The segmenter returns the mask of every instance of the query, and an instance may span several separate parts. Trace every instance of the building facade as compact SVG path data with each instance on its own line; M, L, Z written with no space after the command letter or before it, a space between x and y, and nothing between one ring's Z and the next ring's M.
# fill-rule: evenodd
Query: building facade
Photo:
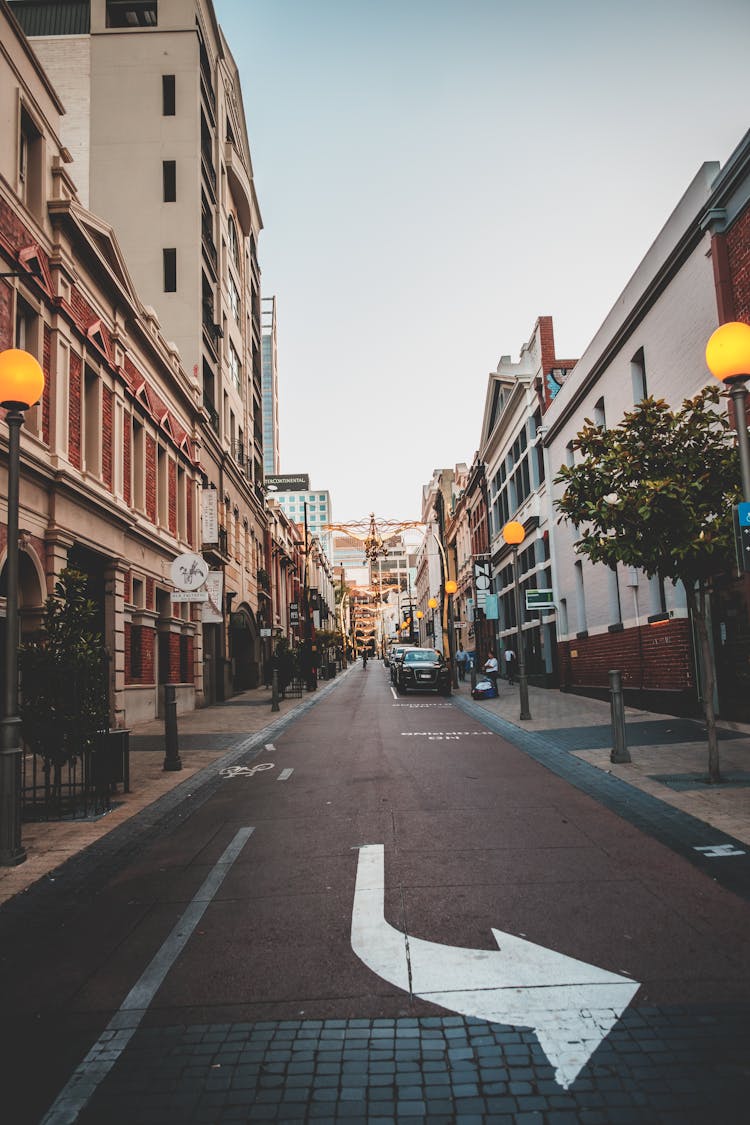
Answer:
M174 345L165 339L156 316L140 299L113 228L79 202L73 175L75 167L61 137L62 105L9 7L0 4L0 111L8 129L0 153L0 272L7 275L0 280L0 350L16 346L34 354L46 374L42 402L27 413L22 438L20 501L20 612L24 637L35 635L41 623L43 605L61 571L69 565L85 573L109 660L110 722L121 727L157 714L163 684L175 684L180 709L192 708L205 700L200 613L190 605L172 603L171 566L177 556L200 547L199 511L203 473L200 465L202 400ZM7 487L0 485L0 564L7 558ZM0 421L0 467L7 473L7 430ZM0 611L6 593L0 576Z
M212 508L212 539L200 543L213 570L220 573L221 596L214 619L202 625L202 646L206 665L204 694L207 703L259 682L261 659L260 630L263 626L257 576L264 567L265 520L263 498L261 302L257 246L262 223L256 195L238 71L209 0L161 0L133 5L107 0L49 5L19 0L12 5L53 83L63 88L67 112L60 133L73 156L83 199L115 229L136 287L178 353L203 406L201 457L206 504Z

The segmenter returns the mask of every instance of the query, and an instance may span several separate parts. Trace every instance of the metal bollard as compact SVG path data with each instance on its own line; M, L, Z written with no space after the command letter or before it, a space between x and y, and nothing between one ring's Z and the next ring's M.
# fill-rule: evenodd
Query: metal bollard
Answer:
M271 711L276 712L280 711L279 700L278 669L274 669L272 675L272 700Z
M617 670L609 670L611 705L612 735L612 750L609 758L612 763L630 763L631 759L626 742L625 722L621 672Z
M178 771L182 769L182 763L179 755L178 742L176 689L174 685L164 685L165 732L165 744L166 752L163 765L164 771Z

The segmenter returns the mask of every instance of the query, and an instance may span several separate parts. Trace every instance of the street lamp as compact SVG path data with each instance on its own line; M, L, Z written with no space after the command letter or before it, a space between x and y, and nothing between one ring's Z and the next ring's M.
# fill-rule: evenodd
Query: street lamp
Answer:
M23 350L9 349L0 353L0 404L7 412L5 420L8 426L6 599L6 625L3 682L3 716L0 722L0 866L15 866L25 861L26 853L21 842L21 722L18 712L18 598L19 554L18 545L20 450L20 431L25 411L38 401L44 389L44 374L36 358Z
M448 609L449 655L451 672L452 686L457 689L458 685L457 665L455 659L455 640L453 610L453 596L456 592L458 587L456 582L449 578L444 585L445 592L448 598Z
M418 627L419 640L420 646L422 642L421 633L421 621L424 615L422 610L417 610L415 615L418 621Z
M432 611L432 631L433 645L435 645L435 610L437 607L437 599L431 596L428 600L428 606Z
M750 325L737 321L725 323L715 330L709 339L706 348L706 364L714 376L729 387L729 394L733 401L740 462L743 497L746 502L750 502L750 441L748 434L746 411L747 388L745 382L750 376Z
M521 623L521 604L518 571L518 548L523 542L525 538L525 531L522 524L517 521L509 521L502 529L502 536L505 542L512 547L513 558L514 595L517 632L517 651L520 700L520 720L527 720L532 718L529 709L528 690Z

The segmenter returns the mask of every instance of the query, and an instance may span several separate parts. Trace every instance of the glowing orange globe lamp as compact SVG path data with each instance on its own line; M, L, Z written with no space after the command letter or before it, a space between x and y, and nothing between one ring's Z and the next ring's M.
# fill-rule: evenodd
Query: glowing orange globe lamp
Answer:
M750 375L750 325L743 322L733 321L720 325L712 334L707 343L705 356L707 365L713 376L728 386L733 403L739 453L743 496L746 502L750 501L750 440L748 436L746 408L747 390L745 382Z
M445 590L448 595L452 595L456 593L457 589L457 583L453 580L449 580L445 582Z

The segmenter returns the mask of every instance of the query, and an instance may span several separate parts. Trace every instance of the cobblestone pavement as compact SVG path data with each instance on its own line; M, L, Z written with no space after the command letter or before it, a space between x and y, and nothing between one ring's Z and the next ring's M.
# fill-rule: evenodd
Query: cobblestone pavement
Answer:
M642 1123L731 1125L745 1120L749 1071L747 1013L704 1010L642 1008L627 1011L570 1089L562 1089L532 1033L456 1016L401 1019L306 1020L141 1029L78 1121L87 1125L180 1125L190 1123L341 1121L354 1123L429 1122L435 1125L494 1123L500 1125L597 1125Z

